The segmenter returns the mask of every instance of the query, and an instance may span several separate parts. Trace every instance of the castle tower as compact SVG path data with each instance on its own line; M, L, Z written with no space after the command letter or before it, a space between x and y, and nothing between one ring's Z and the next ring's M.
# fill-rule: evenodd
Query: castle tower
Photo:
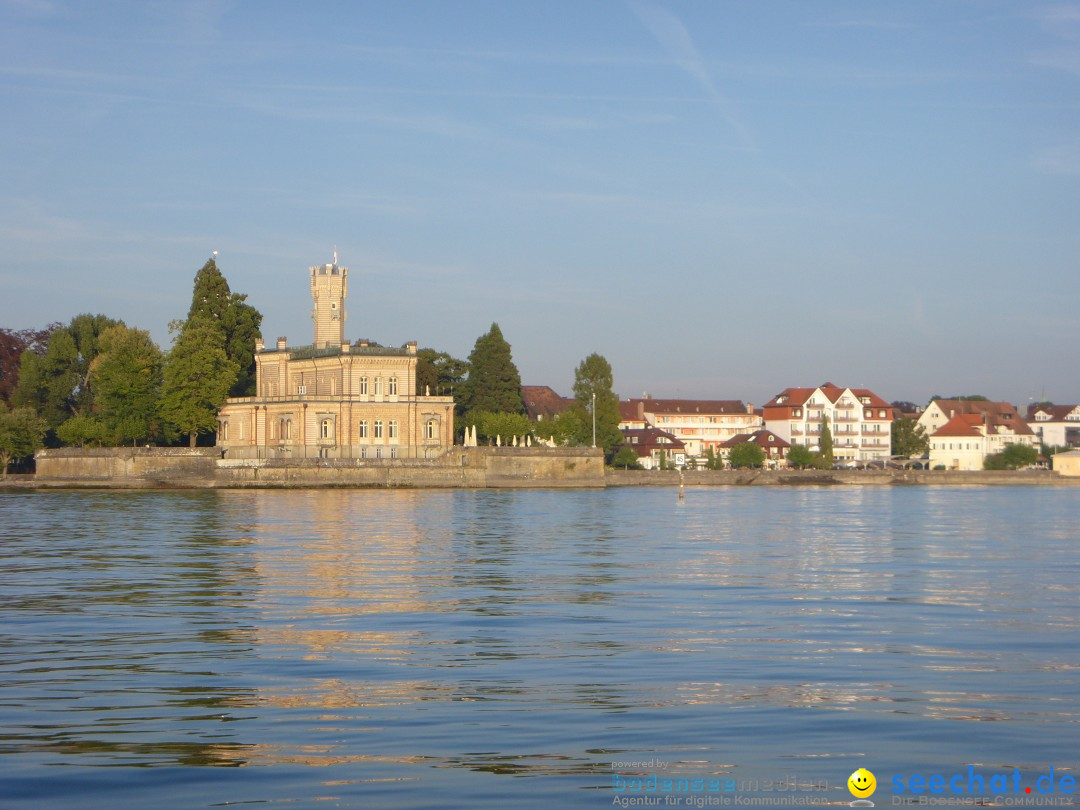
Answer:
M348 268L338 266L335 252L334 263L311 267L311 293L313 301L312 317L314 324L314 348L323 348L342 345L344 338L345 309L344 304L347 293L347 282Z

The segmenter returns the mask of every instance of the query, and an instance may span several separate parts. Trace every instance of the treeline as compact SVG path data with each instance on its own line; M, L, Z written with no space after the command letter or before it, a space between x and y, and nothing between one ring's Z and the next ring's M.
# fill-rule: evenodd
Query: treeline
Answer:
M171 322L172 345L167 352L157 346L148 332L102 314L78 314L69 324L53 323L40 330L0 330L0 467L5 475L11 461L30 457L40 447L214 443L218 411L228 397L255 395L254 341L260 337L261 315L240 293L233 292L212 258L196 273L188 318ZM622 441L619 425L619 407L610 364L597 353L585 358L575 371L574 404L553 418L534 423L526 415L520 376L500 327L496 324L478 338L466 361L430 347L418 350L416 394L453 394L460 441L466 428L475 428L479 437L488 442L530 435L562 445L590 445L594 442L611 458Z
M148 332L104 315L79 314L68 324L53 323L41 330L0 330L0 460L5 474L11 460L29 456L41 446L92 446L147 443L172 444L184 439L194 447L199 436L215 432L217 412L227 397L254 394L254 343L260 335L261 314L246 301L246 295L233 292L212 258L196 274L188 318L170 323L173 344L167 352L160 350Z
M574 402L568 409L550 419L534 422L528 418L523 400L520 374L512 358L512 350L497 323L493 323L489 331L478 338L467 360L463 361L431 349L423 349L418 352L417 393L453 394L459 435L475 426L478 437L490 443L530 435L562 445L591 445L593 441L592 408L596 413L596 446L603 448L610 457L622 441L622 434L619 430L619 400L613 389L613 370L605 358L595 353L584 359L575 371Z

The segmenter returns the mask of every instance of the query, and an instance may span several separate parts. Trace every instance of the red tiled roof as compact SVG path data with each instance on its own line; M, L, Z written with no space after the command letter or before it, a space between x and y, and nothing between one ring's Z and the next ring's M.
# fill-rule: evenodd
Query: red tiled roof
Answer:
M1067 416L1077 409L1078 405L1029 405L1027 412L1027 421L1035 421L1035 415L1041 411L1052 417L1049 421L1065 421Z
M572 399L562 397L548 386L522 386L522 396L529 418L535 420L540 416L550 418L568 409L573 403Z
M1019 415L1014 406L1006 402L994 402L982 400L934 400L932 404L936 404L945 415L950 417L963 414L975 414L980 415L985 423L988 434L998 434L1001 427L1007 427L1014 433L1020 435L1032 435L1033 432L1028 425Z
M631 399L626 402L636 408L638 402L643 403L644 409L647 413L670 414L747 414L747 408L741 400L708 400L686 399L660 399L646 398L644 399Z
M639 404L643 400L619 400L620 422L645 422L644 415L639 412Z
M736 435L722 443L720 447L731 448L741 443L751 442L765 448L787 448L792 445L788 442L769 430L762 429L752 433Z
M933 437L979 437L983 435L978 427L985 425L982 414L957 414L934 433Z
M641 458L650 455L653 450L685 450L685 444L670 433L654 428L645 428L643 429L622 429L625 445L631 447ZM665 441L660 441L661 437Z
M804 405L809 398L820 388L822 392L832 403L836 402L846 389L830 382L826 382L816 388L787 388L767 403L765 407L783 407ZM851 393L861 400L867 396L870 400L869 405L876 408L885 407L892 408L889 403L869 389L861 388L851 388ZM783 396L785 401L780 401Z

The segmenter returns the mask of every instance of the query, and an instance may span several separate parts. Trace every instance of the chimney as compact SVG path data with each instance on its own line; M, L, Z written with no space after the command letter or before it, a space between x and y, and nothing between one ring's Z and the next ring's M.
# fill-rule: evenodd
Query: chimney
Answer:
M279 336L277 339L277 350L281 351L285 350L287 346L287 337L283 336Z
M746 405L746 410L747 414L751 414L751 416L754 412L754 404L751 402L747 402Z
M341 345L341 354L350 354L351 345L349 341L343 341Z
M265 346L264 340L261 337L256 339L255 344L255 349L256 353L264 351Z
M410 341L406 343L405 347L408 355L416 355L417 351L417 341Z
M954 409L950 409L949 413L949 417L950 419L954 418L955 414L955 410Z
M644 421L644 400L639 400L637 404L637 421Z

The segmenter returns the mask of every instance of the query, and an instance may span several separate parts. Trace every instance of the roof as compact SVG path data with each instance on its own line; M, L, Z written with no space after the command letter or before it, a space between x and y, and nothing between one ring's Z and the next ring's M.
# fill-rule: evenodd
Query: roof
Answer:
M674 414L704 414L708 415L723 414L747 414L747 406L740 400L661 399L644 398L628 400L625 405L633 408L633 414L626 421L641 421L636 415L638 403L642 404L645 412L651 413ZM624 403L620 402L620 414L631 413L623 410Z
M958 414L953 417L934 433L933 437L982 437L982 433L978 428L984 426L984 417L980 414Z
M574 400L561 396L548 386L530 386L521 387L522 398L529 418L535 420L540 416L550 418L565 411L573 404Z
M342 355L342 347L338 345L317 348L313 346L293 347L285 348L290 360L310 359L322 357L330 357ZM410 354L409 350L404 347L398 348L366 345L359 342L350 346L349 354L356 355L405 356ZM281 350L273 348L264 348L260 354L271 354Z
M787 388L767 403L764 407L784 407L804 405L816 391L820 389L830 402L835 403L845 391L850 390L852 394L861 400L866 397L870 399L869 405L876 407L892 407L891 404L869 389L863 388L844 388L827 381L816 388Z
M1002 427L1007 427L1016 435L1033 435L1033 432L1025 420L1020 417L1014 406L1007 402L996 402L981 400L941 400L932 400L932 405L936 404L945 416L951 418L956 415L967 414L978 414L984 419L987 434L997 435Z
M1080 406L1076 405L1061 405L1042 404L1038 405L1029 405L1027 412L1027 421L1035 421L1036 415L1040 412L1044 413L1051 418L1044 421L1066 421L1067 417L1079 408Z
M620 422L645 422L644 414L641 408L641 404L644 400L628 400L626 401L620 400L619 404Z
M791 444L771 431L763 429L750 433L737 435L723 442L720 446L726 448L731 448L737 445L745 443L753 443L764 448L789 448Z
M669 432L663 431L656 428L649 427L642 429L623 429L622 431L626 445L635 451L640 458L650 455L655 450L673 450L680 451L685 449L684 443Z

